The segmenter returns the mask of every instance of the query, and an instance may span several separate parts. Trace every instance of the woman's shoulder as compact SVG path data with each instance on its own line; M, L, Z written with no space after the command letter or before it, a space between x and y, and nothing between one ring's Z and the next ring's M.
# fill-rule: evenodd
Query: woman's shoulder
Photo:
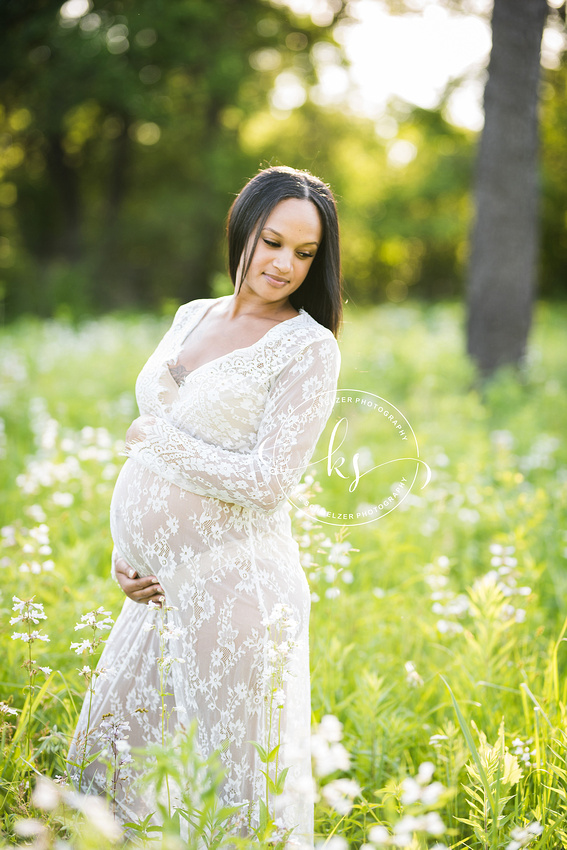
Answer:
M340 368L341 358L340 351L336 338L330 330L318 322L301 307L298 315L280 324L282 332L272 339L273 352L280 367L291 364L295 368L295 363L302 363L303 368L307 368L315 362L325 363L330 371L335 371Z
M304 308L300 308L298 315L290 322L289 330L292 330L297 341L306 344L312 342L327 341L331 347L338 349L338 344L334 335L331 330L314 319Z
M200 298L192 300L180 305L175 314L175 318L186 315L193 312L198 311L212 305L216 301L222 301L224 297L218 298L211 297L207 298Z
M174 316L173 323L174 327L184 323L188 317L197 315L201 312L204 314L208 308L212 306L216 302L223 301L227 296L223 296L219 298L210 297L194 299L179 306Z

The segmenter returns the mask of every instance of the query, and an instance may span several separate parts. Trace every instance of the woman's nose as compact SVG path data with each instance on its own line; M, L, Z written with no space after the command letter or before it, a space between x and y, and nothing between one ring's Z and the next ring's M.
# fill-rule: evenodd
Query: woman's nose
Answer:
M282 272L290 271L291 265L291 256L290 252L280 250L277 255L273 260L273 264L275 268Z

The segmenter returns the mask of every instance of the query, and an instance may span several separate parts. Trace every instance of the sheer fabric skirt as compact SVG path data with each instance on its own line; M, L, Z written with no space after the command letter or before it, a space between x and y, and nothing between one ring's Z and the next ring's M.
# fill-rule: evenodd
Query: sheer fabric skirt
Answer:
M220 789L221 803L241 806L257 826L259 800L266 800L265 767L253 742L269 751L279 744L277 772L289 768L282 795L267 801L282 827L294 829L293 839L309 847L313 841L313 798L310 757L309 592L285 508L270 515L191 494L167 482L129 458L120 473L111 504L111 529L117 556L122 557L142 575L156 574L167 597L163 611L126 600L101 655L90 694L85 698L68 761L78 763L106 749L106 759L97 757L84 770L81 790L110 791L119 816L125 821L140 819L156 809L151 789L142 790L136 781L142 768L129 761L128 750L161 742L165 722L169 732L183 731L196 719L198 748L204 759L218 750L226 773ZM120 769L108 773L108 758ZM78 783L79 769L71 768L71 774Z

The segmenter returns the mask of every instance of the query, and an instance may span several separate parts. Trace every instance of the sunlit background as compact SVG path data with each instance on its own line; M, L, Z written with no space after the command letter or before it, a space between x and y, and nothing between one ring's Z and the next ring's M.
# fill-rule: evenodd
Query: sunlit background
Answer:
M248 0L240 4L185 2L131 4L125 1L69 0L28 16L6 18L0 94L0 302L6 319L25 312L76 316L125 306L169 310L181 300L231 291L225 270L223 222L232 198L259 166L282 163L312 170L331 184L338 196L342 223L345 282L351 301L358 303L463 297L469 248L475 154L483 120L483 94L491 45L491 0ZM539 277L542 295L565 294L567 178L561 163L565 161L565 36L559 0L553 0L542 44L541 122L542 252Z
M70 648L90 611L120 611L123 593L109 578L112 548L108 520L112 490L123 458L124 436L137 413L135 379L181 302L232 291L226 272L224 221L231 200L260 166L283 163L312 170L331 184L339 201L347 308L341 335L341 384L388 400L409 422L433 477L378 522L342 529L316 527L290 511L311 592L312 717L333 714L343 727L347 761L330 768L356 791L328 805L334 780L326 777L316 812L317 850L411 846L480 850L567 847L565 779L565 600L567 596L567 353L565 342L567 280L567 76L564 4L552 0L542 47L539 174L541 239L536 310L522 369L504 368L482 385L466 347L466 303L475 176L491 38L490 5L482 0L99 0L0 0L0 561L0 766L3 839L13 847L30 838L34 847L116 850L116 820L72 794L61 805L67 749L96 657ZM359 451L362 470L398 457L398 434L363 418ZM344 480L314 471L313 502L335 509L344 504ZM206 780L203 807L209 847L229 842ZM30 597L45 614L36 643L19 615ZM55 778L46 802L30 791L39 774ZM361 512L374 507L375 489L367 478L360 486ZM189 821L200 813L194 768ZM92 820L82 838L76 807ZM385 464L380 493L396 479ZM500 330L509 311L493 309ZM155 750L152 759L165 777L165 764ZM188 844L172 831L163 840Z
M352 23L336 27L334 33L350 64L349 68L338 67L337 51L326 47L318 51L320 82L310 94L311 99L322 105L339 104L376 119L377 133L386 139L395 136L396 127L387 117L389 102L396 98L426 109L438 109L449 84L456 84L443 105L443 114L453 125L479 131L483 125L482 99L491 44L490 21L492 0L471 0L464 11L457 12L447 8L436 0L412 0L405 4L410 11L403 15L394 15L386 3L379 0L353 0L349 6ZM554 70L559 67L566 40L563 28L551 22L545 29L542 45L542 66ZM296 81L285 77L276 81L277 90L271 101L275 108L284 111L301 105L306 98ZM329 7L326 2L317 3L312 0L289 0L286 5L298 14L310 14L313 20L328 23ZM562 0L552 0L549 5L559 9Z

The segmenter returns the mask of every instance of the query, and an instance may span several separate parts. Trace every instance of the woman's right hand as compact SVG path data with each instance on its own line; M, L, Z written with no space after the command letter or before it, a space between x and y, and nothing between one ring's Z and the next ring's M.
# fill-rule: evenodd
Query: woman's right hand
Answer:
M116 578L125 595L133 601L142 604L147 604L150 600L161 608L161 604L165 601L165 596L158 579L154 576L146 577L138 577L136 570L132 567L122 558L117 558L115 562L115 570Z

